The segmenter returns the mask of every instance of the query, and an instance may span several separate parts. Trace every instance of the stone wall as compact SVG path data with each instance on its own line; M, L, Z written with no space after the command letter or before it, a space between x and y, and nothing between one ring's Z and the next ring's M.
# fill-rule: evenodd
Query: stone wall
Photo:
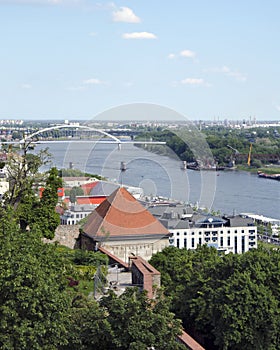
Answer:
M44 241L49 243L53 242L57 242L62 245L66 246L73 249L77 247L77 237L78 239L80 233L79 230L80 225L59 225L56 230L54 239L50 240L44 239Z

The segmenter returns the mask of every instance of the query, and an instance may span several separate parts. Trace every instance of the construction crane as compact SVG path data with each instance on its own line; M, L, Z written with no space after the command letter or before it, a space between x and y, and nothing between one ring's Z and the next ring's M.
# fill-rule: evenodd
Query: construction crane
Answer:
M251 158L252 146L252 141L250 144L249 154L248 155L247 165L250 166L251 162Z
M234 167L235 165L236 156L240 154L240 152L236 149L229 145L226 146L235 152L234 153L234 154L231 155L231 166Z

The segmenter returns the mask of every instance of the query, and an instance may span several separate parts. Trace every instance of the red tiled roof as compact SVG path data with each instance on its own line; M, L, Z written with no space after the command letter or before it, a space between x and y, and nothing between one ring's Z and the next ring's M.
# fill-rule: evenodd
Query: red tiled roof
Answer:
M107 234L111 236L124 236L147 235L160 235L164 236L169 233L167 229L147 210L124 188L121 187L116 190L104 201L88 216L88 220L84 227L84 232L88 235L94 237L102 237Z
M76 199L76 203L79 204L93 204L98 205L102 203L106 198L105 196L77 196ZM69 197L66 197L64 200L65 203L69 203L70 201Z

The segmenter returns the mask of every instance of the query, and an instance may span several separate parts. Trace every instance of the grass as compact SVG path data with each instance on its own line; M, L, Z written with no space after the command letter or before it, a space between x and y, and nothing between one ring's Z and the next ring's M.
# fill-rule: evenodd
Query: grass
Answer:
M280 167L266 167L262 168L258 169L258 170L267 174L280 174Z

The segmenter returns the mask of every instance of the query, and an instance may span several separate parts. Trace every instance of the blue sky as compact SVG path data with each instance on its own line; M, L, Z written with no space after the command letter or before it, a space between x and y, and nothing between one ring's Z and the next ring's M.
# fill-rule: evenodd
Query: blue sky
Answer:
M276 0L261 1L241 0L230 1L226 0L120 1L108 2L88 0L0 0L0 118L43 119L87 119L115 106L131 103L151 103L169 107L191 119L247 119L251 116L259 120L280 120L280 92L279 73L280 67L279 22L280 2Z

